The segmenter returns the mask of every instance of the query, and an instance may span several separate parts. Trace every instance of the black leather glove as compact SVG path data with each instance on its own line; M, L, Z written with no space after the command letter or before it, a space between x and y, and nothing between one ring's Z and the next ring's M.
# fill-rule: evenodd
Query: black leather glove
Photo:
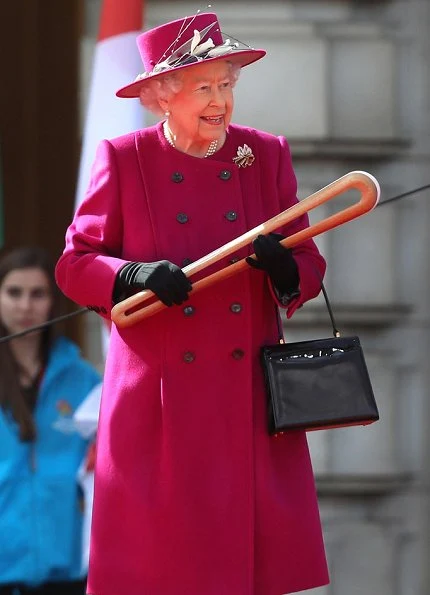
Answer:
M117 303L131 294L130 289L143 290L147 289L153 291L165 306L179 305L185 301L188 297L188 293L192 288L191 283L183 272L179 267L167 260L158 261L146 263L140 262L131 262L122 267L117 274L113 294L113 302Z
M299 278L298 268L290 248L286 248L279 243L285 237L280 234L270 232L267 236L261 235L254 239L253 244L256 259L249 257L246 258L246 262L253 267L265 271L269 276L274 286L282 296L286 296L290 299L298 294Z

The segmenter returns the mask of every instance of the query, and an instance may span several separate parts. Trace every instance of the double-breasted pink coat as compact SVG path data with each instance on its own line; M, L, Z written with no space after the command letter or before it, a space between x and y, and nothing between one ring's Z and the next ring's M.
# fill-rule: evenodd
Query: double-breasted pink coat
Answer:
M250 269L190 296L189 300L124 329L113 328L106 366L98 435L96 477L88 592L97 595L279 595L318 586L329 582L312 471L305 434L298 432L270 438L267 431L266 404L259 355L261 345L277 342L275 298L265 273ZM160 124L100 144L86 198L67 232L65 250L57 265L57 282L67 296L109 318L115 274L125 262L167 259L183 267L296 203L296 182L286 140L252 129L230 124L225 145L213 156L203 160L181 153L167 144ZM301 296L289 305L288 315L320 291L317 270L323 275L325 263L312 240L293 250L299 268ZM256 158L253 164L241 168L232 160L246 143ZM241 258L253 252L251 245L226 258L204 274L228 265L232 257ZM288 235L308 224L306 215L281 231Z

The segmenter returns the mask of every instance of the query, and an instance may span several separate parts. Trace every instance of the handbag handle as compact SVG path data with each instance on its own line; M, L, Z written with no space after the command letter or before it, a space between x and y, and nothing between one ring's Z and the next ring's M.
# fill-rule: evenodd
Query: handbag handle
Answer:
M337 328L335 321L334 315L328 295L324 284L322 278L321 279L321 288L326 304L329 314L331 322L333 334L334 337L340 337L341 335L340 331Z
M322 277L319 272L315 268L315 271L320 280L321 288L327 308L329 314L332 327L333 337L340 337L341 334L337 327L335 320L333 311L331 305ZM278 306L275 303L275 310L276 308L278 331L279 337L279 341L282 345L285 342L283 337L282 324L281 318Z

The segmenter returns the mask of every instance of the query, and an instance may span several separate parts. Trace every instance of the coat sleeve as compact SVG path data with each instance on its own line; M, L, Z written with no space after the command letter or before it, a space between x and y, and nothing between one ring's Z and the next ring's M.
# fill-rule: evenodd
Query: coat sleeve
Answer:
M77 210L73 220L66 233L65 249L56 266L56 282L65 295L80 305L86 306L103 316L109 319L112 306L112 293L117 271L127 262L119 257L122 252L122 238L123 220L118 169L112 144L103 140L99 145L91 174L91 179L84 201Z
M272 293L279 305L287 310L287 318L291 317L295 311L307 301L317 296L321 289L321 280L323 279L326 267L325 261L313 240L309 239L292 248L293 254L298 266L300 282L300 295L289 302L286 306L280 303L276 294L271 286ZM287 141L284 137L278 137L280 142L280 159L278 171L278 183L281 211L286 210L298 202L297 195L297 183L295 174L293 169L290 151ZM289 236L309 226L308 214L304 214L279 230L285 236Z

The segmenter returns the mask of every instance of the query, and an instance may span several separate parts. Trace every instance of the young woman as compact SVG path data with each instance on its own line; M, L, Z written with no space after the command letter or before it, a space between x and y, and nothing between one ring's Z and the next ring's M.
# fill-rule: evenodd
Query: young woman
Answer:
M214 266L224 268L234 259L257 255L245 271L195 294L182 268L297 203L297 186L286 139L232 123L234 86L240 69L263 57L265 52L222 37L216 15L201 13L148 30L137 39L145 72L117 93L121 97L138 98L163 119L156 125L100 144L86 198L67 233L65 251L57 265L57 281L68 297L108 317L113 303L140 289L151 289L168 308L138 324L123 329L113 327L105 375L98 438L88 592L94 595L279 595L323 585L328 578L315 490L305 433L297 432L275 438L268 435L263 376L259 360L260 346L277 341L277 305L287 308L287 316L318 294L326 263L311 240L288 251L274 234L258 238L250 245ZM305 216L279 231L288 236L309 224Z
M79 356L78 347L64 337L56 336L52 325L42 330L29 333L0 344L0 595L83 595L85 591L81 554L82 532L82 501L77 481L77 471L86 454L88 444L75 430L72 414L100 379L98 372ZM10 252L0 259L0 336L11 335L46 322L56 312L57 292L53 274L53 265L46 251L36 247L24 247Z

